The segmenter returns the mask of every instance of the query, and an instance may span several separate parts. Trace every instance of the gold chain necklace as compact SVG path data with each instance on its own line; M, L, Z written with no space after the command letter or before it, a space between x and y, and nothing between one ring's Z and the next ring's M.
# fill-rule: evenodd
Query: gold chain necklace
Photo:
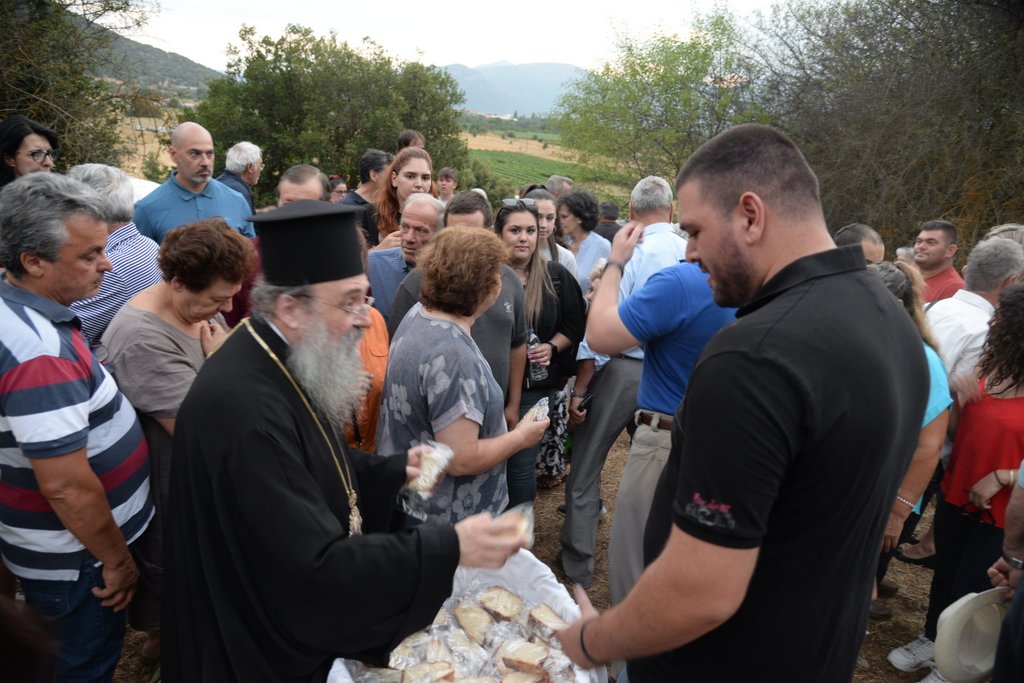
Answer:
M247 330L275 363L290 382L316 424L327 445L346 493L350 510L349 521L349 535L361 535L362 519L357 504L357 496L354 488L351 483L352 477L347 460L344 461L344 469L335 451L334 447L323 426L321 421L310 404L305 394L299 386L290 372L278 357L253 328L248 318L242 321ZM336 431L332 423L331 428L334 438L340 442Z

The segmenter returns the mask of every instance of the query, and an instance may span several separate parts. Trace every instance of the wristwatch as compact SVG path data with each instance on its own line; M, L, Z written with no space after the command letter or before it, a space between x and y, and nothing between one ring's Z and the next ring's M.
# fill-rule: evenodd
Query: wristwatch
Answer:
M1024 560L1009 556L1007 553L1003 552L1002 557L1013 569L1018 570L1024 570Z

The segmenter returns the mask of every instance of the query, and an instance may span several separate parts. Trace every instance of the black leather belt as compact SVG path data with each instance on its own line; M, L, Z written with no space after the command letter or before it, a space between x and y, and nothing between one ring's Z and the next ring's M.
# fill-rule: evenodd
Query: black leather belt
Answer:
M640 424L648 426L654 426L658 429L671 429L673 420L660 414L656 414L644 411L640 411L638 422Z

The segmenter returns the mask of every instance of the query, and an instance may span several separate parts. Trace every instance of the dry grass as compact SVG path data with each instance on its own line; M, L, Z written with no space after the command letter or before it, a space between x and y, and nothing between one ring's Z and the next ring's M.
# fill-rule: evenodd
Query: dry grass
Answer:
M889 574L901 587L897 596L883 600L893 609L894 617L886 622L869 622L869 632L860 653L867 663L868 669L858 669L854 679L855 683L902 683L918 681L928 674L927 670L911 674L897 671L886 662L886 656L890 650L914 639L922 629L931 577L931 571L894 560L890 565ZM591 601L601 610L608 608L607 563L607 545L609 538L617 488L628 452L628 439L622 435L609 454L603 473L601 496L609 510L609 516L599 524L596 557L595 581L588 592ZM553 489L539 491L535 506L535 523L536 541L533 552L553 570L558 578L571 590L571 586L556 567L555 557L560 547L559 534L564 517L557 512L557 506L564 502L564 486ZM155 667L141 659L138 654L143 638L141 633L129 633L115 682L120 683L147 683ZM922 523L922 529L931 523L929 518Z

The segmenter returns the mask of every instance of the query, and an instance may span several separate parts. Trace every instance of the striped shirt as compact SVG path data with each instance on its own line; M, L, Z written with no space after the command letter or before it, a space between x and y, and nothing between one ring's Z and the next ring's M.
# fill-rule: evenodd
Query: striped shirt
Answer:
M72 303L70 307L80 319L82 331L90 345L98 344L109 323L125 303L138 292L160 281L162 274L157 263L158 245L151 239L140 234L134 223L129 223L108 235L105 250L113 269L105 274L97 296Z
M154 513L150 498L148 449L133 408L119 391L113 379L91 354L73 313L62 305L9 284L6 280L0 281L0 553L11 571L22 578L69 581L77 580L79 566L90 555L81 542L65 528L38 487L31 463L32 459L59 456L85 448L89 464L104 487L113 517L129 544L142 534Z

